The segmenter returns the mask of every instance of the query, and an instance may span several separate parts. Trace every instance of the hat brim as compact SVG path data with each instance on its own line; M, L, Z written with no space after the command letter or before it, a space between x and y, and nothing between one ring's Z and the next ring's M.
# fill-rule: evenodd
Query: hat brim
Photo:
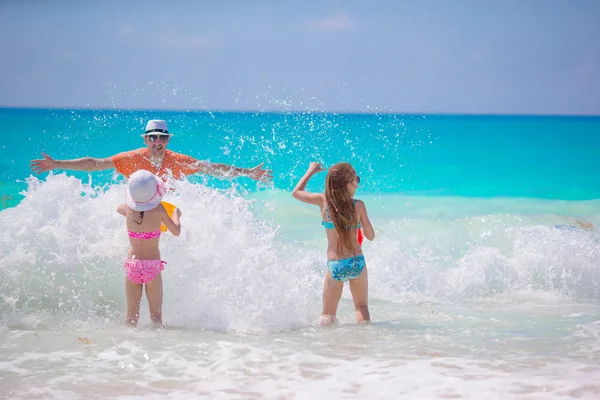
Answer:
M156 194L150 201L141 203L137 202L133 200L130 193L129 188L126 188L126 192L125 195L126 199L126 203L130 209L140 212L144 211L148 211L157 207L161 202L165 192L165 185L163 181L159 178L155 176L158 186L158 190Z
M141 135L140 136L144 138L147 136L152 135L156 135L165 136L163 135L170 136L174 136L174 134L168 133L164 133L152 132L150 133L145 133Z

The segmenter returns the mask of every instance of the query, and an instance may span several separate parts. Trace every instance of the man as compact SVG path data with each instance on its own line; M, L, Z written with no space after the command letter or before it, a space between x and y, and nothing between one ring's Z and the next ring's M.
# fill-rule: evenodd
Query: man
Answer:
M168 130L165 120L150 120L147 124L145 134L141 135L147 147L117 154L111 157L101 159L88 157L69 160L55 160L42 152L44 159L32 160L30 166L32 170L38 174L55 169L89 171L104 170L114 168L126 177L141 169L145 169L166 180L172 175L176 180L198 172L218 177L229 177L246 176L256 180L272 180L272 171L262 169L263 163L253 168L245 169L223 164L213 164L207 161L200 161L192 157L167 150L166 147L172 135Z

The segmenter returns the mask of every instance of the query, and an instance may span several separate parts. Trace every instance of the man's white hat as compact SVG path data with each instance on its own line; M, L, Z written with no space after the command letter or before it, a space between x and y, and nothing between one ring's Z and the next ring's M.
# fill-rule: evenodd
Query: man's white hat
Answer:
M161 201L165 192L165 188L164 181L150 172L142 169L135 172L129 178L126 190L126 203L132 210L141 212L150 210L156 207Z
M144 134L140 136L145 136L151 134L156 134L174 136L168 131L166 121L162 120L149 120L146 126L146 130Z

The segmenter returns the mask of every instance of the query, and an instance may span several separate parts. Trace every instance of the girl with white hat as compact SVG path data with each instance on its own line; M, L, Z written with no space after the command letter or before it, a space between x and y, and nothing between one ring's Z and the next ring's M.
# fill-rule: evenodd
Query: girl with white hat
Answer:
M161 272L164 268L165 262L161 260L159 248L160 229L162 222L173 235L179 236L181 229L180 219L181 213L179 209L175 209L171 218L161 203L162 198L165 192L165 186L163 180L146 170L139 170L130 176L126 191L126 203L118 206L117 211L126 217L126 223L130 244L128 256L124 264L126 275L125 284L127 300L127 325L133 327L137 326L141 298L144 284L149 305L151 320L157 326L162 326L162 304L163 292Z

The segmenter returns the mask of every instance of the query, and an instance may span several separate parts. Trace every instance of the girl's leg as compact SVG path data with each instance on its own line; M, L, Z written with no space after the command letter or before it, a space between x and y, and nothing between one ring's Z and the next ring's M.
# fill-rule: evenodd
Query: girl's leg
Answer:
M162 326L162 312L163 290L162 276L160 272L154 279L146 284L146 296L148 300L151 320L154 325L158 327Z
M133 283L125 276L125 285L127 301L127 315L126 324L130 327L136 327L139 317L139 313L140 303L142 295L142 285Z
M367 268L366 265L358 278L349 280L349 285L353 300L356 312L357 323L361 323L370 321L370 315L368 307L368 279Z
M326 275L324 283L322 316L320 321L321 325L330 325L336 322L336 314L338 306L343 290L343 282L334 280L329 270Z

